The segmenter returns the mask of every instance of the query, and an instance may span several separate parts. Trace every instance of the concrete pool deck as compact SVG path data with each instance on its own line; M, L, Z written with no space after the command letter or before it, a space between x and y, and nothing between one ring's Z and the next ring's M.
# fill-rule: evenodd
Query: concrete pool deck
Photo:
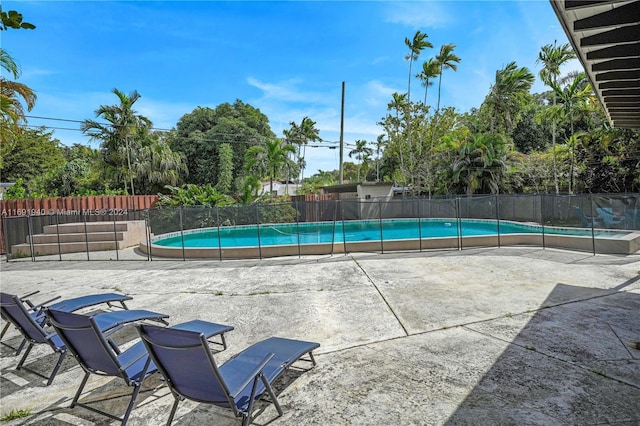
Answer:
M227 334L229 348L215 356L221 362L253 342L274 335L320 342L316 368L279 384L279 400L285 412L279 419L272 405L260 413L253 424L296 425L619 424L640 424L640 256L596 255L560 250L517 247L434 252L342 255L231 261L88 261L4 262L0 265L2 292L18 294L41 290L39 301L58 294L65 298L113 290L133 296L130 309L149 309L169 314L171 324L197 319L233 325L235 330ZM69 356L52 385L45 387L42 379L24 370L15 371L18 360L7 347L1 347L1 414L14 409L29 409L33 415L4 424L89 425L118 424L80 407L67 408L84 374ZM157 374L147 381L130 418L129 425L165 425L173 399ZM99 405L120 415L125 409L131 389L115 379L92 376L82 400L104 400ZM174 425L238 425L226 410L186 401L179 406ZM41 344L33 350L26 365L48 374L57 356ZM119 336L123 341L136 337L130 328ZM12 329L8 342L18 343L17 333Z

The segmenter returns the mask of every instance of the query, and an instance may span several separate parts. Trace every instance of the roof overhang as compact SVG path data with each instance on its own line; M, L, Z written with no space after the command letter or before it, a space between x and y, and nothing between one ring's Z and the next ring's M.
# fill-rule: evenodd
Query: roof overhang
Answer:
M610 123L613 127L639 129L640 125L640 0L625 1L611 0L549 0L580 61L584 68L593 88L604 108Z

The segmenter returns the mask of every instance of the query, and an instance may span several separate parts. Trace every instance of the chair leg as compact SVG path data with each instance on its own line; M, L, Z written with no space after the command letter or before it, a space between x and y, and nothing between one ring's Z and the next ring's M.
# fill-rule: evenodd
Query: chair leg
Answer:
M23 356L18 364L16 368L16 370L20 370L22 367L31 350L33 347L33 343L30 343L27 348Z
M175 415L180 399L177 395L174 394L174 403L172 407L168 421L166 425L167 426L171 426L171 424Z
M25 339L23 339L21 343L16 350L15 356L19 355L22 350L27 343L27 340Z
M70 406L70 408L72 408L76 405L84 387L86 384L91 373L85 372L85 376L82 380L81 384L76 393L72 402Z
M53 381L64 359L66 354L66 350L63 350L60 354L59 358L47 382L47 386L49 386Z
M11 324L10 322L7 322L0 333L0 341L7 331ZM3 318L4 320L4 317Z
M134 390L126 411L122 419L121 426L125 426L127 422L133 408L136 400L141 388L141 384L138 384L134 386Z
M261 378L264 385L270 397L272 402L277 410L279 414L279 416L283 416L283 411L275 395L275 393L271 385L263 374L261 374Z

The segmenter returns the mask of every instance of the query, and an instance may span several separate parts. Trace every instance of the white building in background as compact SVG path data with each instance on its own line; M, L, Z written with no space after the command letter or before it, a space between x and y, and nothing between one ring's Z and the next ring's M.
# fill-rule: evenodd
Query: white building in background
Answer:
M302 186L291 182L281 181L273 181L272 194L270 195L277 196L283 196L287 195L292 196L297 195L297 190ZM260 191L259 190L259 195L269 194L271 187L270 182L262 182L262 187Z

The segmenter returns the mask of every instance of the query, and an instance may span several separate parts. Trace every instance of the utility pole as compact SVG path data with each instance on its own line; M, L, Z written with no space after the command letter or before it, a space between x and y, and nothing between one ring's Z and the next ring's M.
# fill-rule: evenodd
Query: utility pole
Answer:
M344 172L343 168L344 144L344 111L345 89L345 83L343 80L342 85L342 89L341 112L340 135L340 139L339 172L339 184L343 184L343 178Z

